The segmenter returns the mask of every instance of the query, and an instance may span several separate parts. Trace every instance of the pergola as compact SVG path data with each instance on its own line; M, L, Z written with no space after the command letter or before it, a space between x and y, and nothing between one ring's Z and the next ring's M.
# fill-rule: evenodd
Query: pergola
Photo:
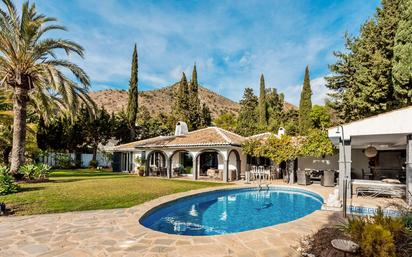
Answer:
M344 180L348 181L347 186L348 193L351 192L351 188L352 152L353 149L364 149L371 145L378 150L406 150L406 156L405 168L406 172L406 196L408 204L412 204L412 106L392 111L334 127L328 129L328 136L339 148L339 187L340 197L342 197L344 188ZM349 193L348 196L352 195Z

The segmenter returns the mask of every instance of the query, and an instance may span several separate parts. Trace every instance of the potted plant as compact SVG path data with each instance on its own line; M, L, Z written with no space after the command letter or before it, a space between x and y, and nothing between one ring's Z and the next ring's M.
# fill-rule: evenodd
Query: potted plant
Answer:
M145 172L145 167L143 166L139 166L138 169L138 175L140 176L144 176Z
M144 176L145 172L145 164L146 164L145 160L138 156L138 157L135 158L135 162L139 165L137 169L138 175L140 176Z

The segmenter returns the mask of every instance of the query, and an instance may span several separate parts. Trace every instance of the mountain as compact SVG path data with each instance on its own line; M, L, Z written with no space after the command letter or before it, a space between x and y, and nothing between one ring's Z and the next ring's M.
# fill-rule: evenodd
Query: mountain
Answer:
M139 93L139 106L145 106L148 110L157 114L162 112L165 113L170 113L171 111L173 91L178 84L174 84L174 85L154 90L143 91ZM235 102L208 89L201 86L199 86L199 96L201 103L206 103L211 111L213 119L214 118L225 112L231 112L235 114L239 112L240 107L239 103ZM114 112L116 113L126 108L128 97L128 92L124 90L116 90L111 89L93 92L88 93L98 106L103 106L109 113ZM296 107L286 102L285 109L296 108Z

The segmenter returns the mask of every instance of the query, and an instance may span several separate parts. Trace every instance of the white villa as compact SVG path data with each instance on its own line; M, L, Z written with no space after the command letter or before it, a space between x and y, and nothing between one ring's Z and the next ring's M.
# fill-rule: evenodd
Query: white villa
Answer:
M113 171L121 171L136 172L139 166L146 165L146 175L156 175L165 176L169 178L177 176L192 176L195 181L201 176L208 176L207 171L213 170L217 173L212 175L226 182L239 179L241 174L245 172L246 168L246 156L241 153L241 144L246 138L223 129L215 127L210 127L189 132L187 126L184 122L179 122L176 127L175 135L171 136L161 136L121 145L115 148ZM145 160L145 162L139 161L140 160Z
M412 192L412 106L411 106L328 129L329 138L339 148L339 154L322 158L298 158L295 169L302 170L334 170L339 173L338 181L341 198L343 190L345 180L348 190L348 197L357 193L387 194L396 193L401 197L406 197L410 203ZM174 136L161 136L117 146L114 150L113 171L136 172L140 165L146 165L146 175L164 176L170 178L178 176L192 176L194 180L204 177L214 177L225 182L242 179L252 165L270 166L274 165L267 158L254 158L241 152L241 144L251 137L243 137L239 135L217 127L210 127L189 132L184 122L178 122ZM252 137L262 139L269 137L271 133L263 133ZM284 130L280 130L278 135L283 134Z

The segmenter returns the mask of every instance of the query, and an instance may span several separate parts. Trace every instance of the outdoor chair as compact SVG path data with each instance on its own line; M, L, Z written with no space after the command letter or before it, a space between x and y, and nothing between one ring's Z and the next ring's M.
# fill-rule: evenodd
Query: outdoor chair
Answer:
M297 172L297 184L302 185L310 185L311 183L310 178L310 174L304 170L300 170L300 168Z
M324 170L323 175L321 178L321 185L327 187L334 187L335 185L335 171L333 170Z

